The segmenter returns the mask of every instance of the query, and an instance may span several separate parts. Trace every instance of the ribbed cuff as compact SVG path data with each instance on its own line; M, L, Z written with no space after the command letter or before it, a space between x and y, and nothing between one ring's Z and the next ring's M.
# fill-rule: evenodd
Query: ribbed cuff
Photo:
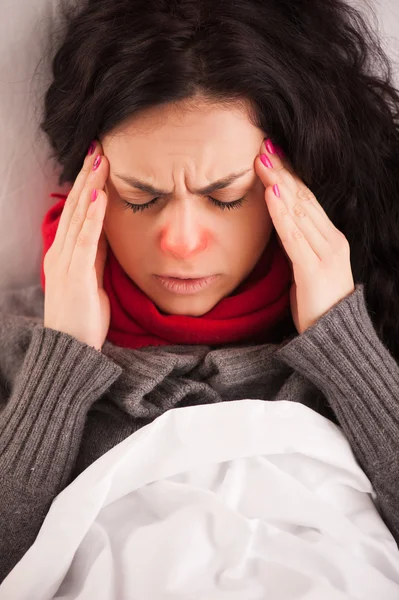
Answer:
M397 447L399 427L399 369L393 357L377 335L367 310L363 284L358 284L354 292L336 305L310 328L277 351L275 357L281 360L306 377L324 393L336 415L349 441L363 461L369 462L381 459L382 453L386 455L392 453L392 449Z
M11 395L1 415L0 448L0 471L4 475L13 474L17 481L30 488L44 487L52 489L64 485L73 466L81 441L86 416L89 409L121 374L122 368L100 352L69 335L38 325L33 329L31 342Z

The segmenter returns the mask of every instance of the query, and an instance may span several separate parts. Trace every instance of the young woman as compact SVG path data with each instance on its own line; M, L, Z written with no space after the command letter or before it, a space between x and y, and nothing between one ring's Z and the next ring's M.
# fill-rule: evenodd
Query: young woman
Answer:
M170 408L246 398L300 401L335 421L343 430L377 494L377 507L398 543L399 539L399 319L399 145L397 119L398 95L393 85L388 60L360 13L340 0L226 0L95 0L68 9L66 31L53 60L53 80L47 92L42 130L47 134L62 170L59 184L70 183L72 189L53 206L43 221L44 257L41 285L3 294L1 307L0 394L0 574L3 579L34 541L54 497L99 456ZM377 57L388 72L373 75L368 61Z

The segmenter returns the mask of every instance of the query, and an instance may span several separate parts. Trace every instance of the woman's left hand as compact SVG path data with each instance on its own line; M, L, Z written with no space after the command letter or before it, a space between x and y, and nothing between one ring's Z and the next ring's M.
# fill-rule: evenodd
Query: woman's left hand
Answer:
M294 172L287 159L280 156L281 149L270 144L270 140L262 142L260 155L255 159L255 169L265 188L265 200L281 245L292 266L293 282L290 292L290 303L294 324L299 334L304 332L341 300L354 292L355 288L350 261L350 248L346 237L333 224L313 194ZM265 155L272 165L268 167L261 161L261 155ZM274 194L274 185L278 186L280 197Z

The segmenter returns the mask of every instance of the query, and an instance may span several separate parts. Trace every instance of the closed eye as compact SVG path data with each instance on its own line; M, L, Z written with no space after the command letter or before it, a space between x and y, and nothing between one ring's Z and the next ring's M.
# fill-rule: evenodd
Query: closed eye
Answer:
M212 203L216 206L222 210L230 210L240 208L243 204L246 198L246 196L234 201L230 202L222 202L212 197L208 196ZM134 213L142 211L146 209L150 208L156 204L160 197L157 197L147 203L143 204L133 204L123 199L122 200L127 208L131 209Z

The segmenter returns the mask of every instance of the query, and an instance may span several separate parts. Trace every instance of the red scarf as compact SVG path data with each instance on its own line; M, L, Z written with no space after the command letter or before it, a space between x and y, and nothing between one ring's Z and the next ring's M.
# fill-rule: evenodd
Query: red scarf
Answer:
M278 243L274 232L268 245L251 273L230 296L224 298L206 314L200 317L162 314L151 299L136 286L120 265L109 246L103 285L110 300L111 312L111 320L107 340L116 345L128 348L138 348L148 346L195 344L214 346L239 343L265 343L274 341L273 336L278 325L291 316L289 294L291 283L291 272L288 260ZM62 210L67 196L59 194L50 195L63 199L51 207L45 216L42 224L43 248L43 259L54 240ZM42 261L41 274L41 285L45 292L45 277Z

